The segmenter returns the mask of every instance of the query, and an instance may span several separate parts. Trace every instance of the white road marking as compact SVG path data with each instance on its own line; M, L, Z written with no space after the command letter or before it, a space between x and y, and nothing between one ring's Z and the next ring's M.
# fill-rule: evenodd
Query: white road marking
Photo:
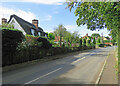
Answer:
M107 57L104 62L103 66L100 72L97 80L96 81L95 86L97 86L99 83L101 77L106 64L108 57Z
M85 57L82 58L77 60L71 63L72 64L74 64L81 60L87 58Z
M24 84L29 84L37 80L39 80L39 79L49 75L63 68L59 68L55 70L46 74L39 77L33 80L26 83Z

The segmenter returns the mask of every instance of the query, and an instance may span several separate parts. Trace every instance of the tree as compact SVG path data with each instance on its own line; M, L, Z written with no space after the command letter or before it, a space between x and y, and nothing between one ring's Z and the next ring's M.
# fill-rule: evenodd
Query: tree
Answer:
M89 39L87 40L86 41L86 46L90 46L90 39Z
M61 46L62 39L65 35L66 31L66 29L62 24L60 25L56 28L54 32L56 37L58 37L60 45ZM60 38L60 39L59 40L59 38Z
M78 32L75 31L74 33L69 33L71 32L66 31L66 36L65 34L64 40L67 42L68 46L72 45L72 43L79 43L79 36Z
M97 42L98 43L100 43L100 37L98 37Z
M55 34L53 33L48 33L48 36L49 40L54 40L55 38Z
M79 45L81 48L82 44L82 38L80 38L80 43Z
M70 12L72 8L76 7L75 14L77 17L78 15L78 18L76 22L78 26L83 25L85 25L86 24L88 29L92 30L96 30L96 29L100 30L101 29L106 28L111 31L115 31L118 36L120 34L118 34L120 27L120 23L119 25L120 19L120 2L77 2L77 0L75 2L70 0L66 0L68 1L66 2L68 6L66 7L70 9ZM111 34L111 35L116 36L116 35Z
M94 33L90 36L93 37L97 37L97 38L101 36L97 33Z
M96 41L94 36L93 39L93 44L96 44Z
M82 40L82 46L86 46L86 39L84 37Z

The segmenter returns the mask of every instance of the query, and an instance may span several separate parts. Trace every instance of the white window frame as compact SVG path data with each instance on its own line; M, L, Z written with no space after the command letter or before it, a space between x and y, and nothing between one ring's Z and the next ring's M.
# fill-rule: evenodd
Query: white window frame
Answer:
M34 37L35 35L34 36L35 30L33 29L31 29L31 32Z
M41 32L38 32L38 35L41 36Z
M46 37L47 37L46 33L45 36Z

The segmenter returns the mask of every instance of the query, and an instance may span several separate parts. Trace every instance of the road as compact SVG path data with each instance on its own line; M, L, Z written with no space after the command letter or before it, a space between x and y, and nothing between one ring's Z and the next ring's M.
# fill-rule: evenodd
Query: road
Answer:
M11 71L3 73L2 77L3 83L4 84L96 84L98 80L100 74L103 67L103 65L110 51L114 50L114 47L109 47L105 48L101 48L87 51L76 55L72 55L64 58L51 61L43 63L40 64L40 63L28 66L29 67L26 67Z

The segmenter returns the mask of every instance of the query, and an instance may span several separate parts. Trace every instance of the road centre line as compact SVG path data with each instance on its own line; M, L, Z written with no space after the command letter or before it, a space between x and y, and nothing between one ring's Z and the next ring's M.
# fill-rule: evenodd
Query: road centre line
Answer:
M29 84L40 79L49 75L63 68L59 68L55 70L46 74L39 77L30 81L24 84Z
M49 75L53 73L58 71L59 70L63 68L59 68L55 70L46 74L39 77L30 81L24 84L29 84L40 79ZM72 64L74 64L81 60L86 58L87 57L82 57L84 58L81 58L71 63ZM89 55L90 54L95 51L90 51ZM23 84L23 86L24 86L24 85Z
M82 58L77 60L71 63L72 64L74 64L81 60L87 58L85 57Z

